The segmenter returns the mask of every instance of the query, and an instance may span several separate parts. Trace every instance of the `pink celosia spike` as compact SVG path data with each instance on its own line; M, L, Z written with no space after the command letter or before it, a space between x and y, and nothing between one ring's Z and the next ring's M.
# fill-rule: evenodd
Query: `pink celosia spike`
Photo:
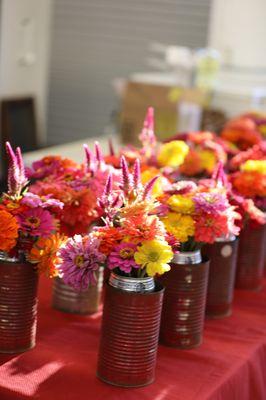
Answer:
M135 190L136 189L138 189L140 185L141 181L140 163L140 162L137 158L134 164L133 181Z
M115 152L113 144L112 138L109 138L108 142L109 146L109 152L110 156L114 156L115 154Z
M155 183L159 177L160 176L156 176L153 178L145 185L144 190L143 196L143 200L145 200L150 197L151 193Z
M96 141L95 144L95 156L98 163L98 169L101 169L102 164L104 160L103 154L100 146L99 142Z
M156 138L154 132L154 109L153 107L149 107L146 114L143 125L142 131L139 137L140 140L143 144L143 146L152 145L156 144Z
M8 191L10 195L14 195L19 194L20 187L19 182L19 177L20 173L16 155L15 154L9 142L6 142L6 151L8 158Z
M17 147L16 150L16 157L19 170L20 176L20 184L23 189L24 185L25 187L28 181L27 180L27 178L25 172L24 162L22 156L21 150L20 147Z
M122 188L126 194L130 188L130 175L128 167L126 160L124 156L121 156L120 165L121 165L122 173L122 182L123 186Z
M94 171L95 167L94 158L94 156L92 152L89 148L87 144L85 144L83 145L84 149L86 158L86 166L88 171Z
M226 186L228 182L226 175L224 171L224 166L222 161L219 161L214 171L213 170L212 179L213 179L219 184L223 186Z
M111 194L113 186L113 178L112 173L110 173L107 178L105 186L103 193L103 196L109 196L107 195Z

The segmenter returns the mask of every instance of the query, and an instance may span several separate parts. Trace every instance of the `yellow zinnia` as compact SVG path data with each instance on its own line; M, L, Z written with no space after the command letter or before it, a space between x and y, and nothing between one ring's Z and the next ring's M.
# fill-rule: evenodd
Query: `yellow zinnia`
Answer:
M214 152L210 150L202 150L198 152L200 159L201 168L204 169L209 172L212 172L217 162L217 160Z
M169 212L166 216L161 219L165 226L166 230L181 242L186 242L190 236L193 236L195 231L194 221L192 217L189 215L185 215L178 213Z
M242 164L240 168L242 171L253 172L257 172L262 174L266 174L266 160L247 160L246 162Z
M172 210L183 214L190 214L194 212L194 203L192 199L186 196L180 195L172 195L168 200L168 204Z
M153 276L157 274L161 275L166 272L170 270L170 266L168 264L173 259L173 253L171 247L167 242L158 240L153 240L149 241L145 241L141 246L138 246L137 251L134 255L135 262L143 268L146 268L146 273L147 271L148 276Z
M189 151L189 148L187 144L183 141L179 140L175 140L168 143L163 144L160 149L158 156L158 162L161 167L166 167L166 166L175 168L179 166L183 163L185 158Z

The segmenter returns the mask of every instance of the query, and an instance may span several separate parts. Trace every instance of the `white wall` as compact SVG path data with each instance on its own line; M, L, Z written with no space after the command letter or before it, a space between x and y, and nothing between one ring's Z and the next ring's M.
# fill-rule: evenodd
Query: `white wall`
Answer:
M47 87L47 74L49 59L50 37L51 8L52 0L1 0L0 47L0 97L16 97L28 95L32 95L36 97L38 130L40 143L46 142L46 109Z

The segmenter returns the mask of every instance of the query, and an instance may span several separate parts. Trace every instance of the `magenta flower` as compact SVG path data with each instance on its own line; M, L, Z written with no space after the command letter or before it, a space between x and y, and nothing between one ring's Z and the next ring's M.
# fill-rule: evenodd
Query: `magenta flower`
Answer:
M41 197L33 193L29 192L28 192L24 194L24 196L21 201L21 204L25 205L32 208L40 207L45 208L57 208L62 209L64 205L63 203L56 199L51 198L49 195Z
M139 268L139 265L136 264L134 258L134 254L137 250L137 246L136 245L131 243L123 242L115 247L108 257L107 262L107 267L112 270L116 268L118 268L122 271L127 272L125 273L130 273L132 268Z
M200 213L202 212L210 214L218 214L228 209L229 205L227 198L223 195L219 193L205 192L196 194L193 198L193 199L195 203L195 211Z
M50 212L40 207L29 209L17 215L18 221L22 232L27 235L40 237L46 237L50 235L56 228L55 222Z
M82 291L88 289L89 285L96 283L95 274L101 264L103 264L106 256L99 251L99 240L91 234L83 237L80 235L76 235L72 238L69 238L61 249L60 249L58 254L61 259L60 265L58 267L63 279L64 283L72 287L78 291Z

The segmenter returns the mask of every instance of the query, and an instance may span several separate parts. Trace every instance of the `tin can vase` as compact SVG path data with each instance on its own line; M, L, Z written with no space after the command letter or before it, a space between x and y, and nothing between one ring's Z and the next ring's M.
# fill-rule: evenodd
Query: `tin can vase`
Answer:
M259 290L262 285L263 276L264 272L264 250L266 238L266 224L258 227L254 227L249 224L241 231L239 239L239 247L238 254L236 278L236 282L235 287L239 289L255 290Z
M238 240L233 234L229 239L225 240L225 239L218 240L213 244L206 245L203 249L203 254L207 256L210 260L209 276L208 283L206 309L206 316L209 318L220 318L231 315L232 311L232 306L236 269L238 244Z
M207 289L209 266L209 262L206 258L202 261L200 250L193 252L176 253L172 262L170 271L160 277L160 281L165 288L160 335L160 342L165 345L182 349L189 349L197 347L201 344L202 340L204 321Z
M37 316L37 299L38 275L31 263L24 262L20 262L19 259L11 258L1 255L0 258L0 353L20 353L35 347Z
M148 385L154 381L159 335L161 313L164 290L160 284L155 285L154 278L131 278L119 276L112 273L108 284L106 284L104 305L98 361L97 376L103 381L113 385L125 387L139 387Z
M101 300L101 293L103 281L103 273L102 269L96 273L97 285L90 285L87 290L79 292L76 291L69 286L64 283L62 279L58 277L54 279L52 301L52 305L54 309L64 312L68 313L86 315L93 314L98 311Z

